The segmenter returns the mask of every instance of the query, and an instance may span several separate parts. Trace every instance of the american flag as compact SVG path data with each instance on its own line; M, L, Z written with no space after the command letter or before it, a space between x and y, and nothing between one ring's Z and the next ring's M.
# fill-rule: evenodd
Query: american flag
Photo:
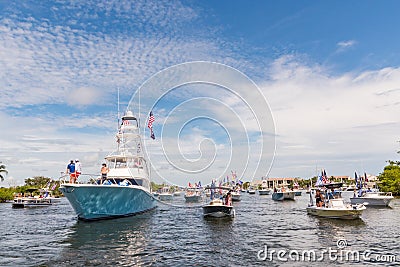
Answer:
M155 120L154 116L153 115L152 110L149 115L148 125L147 125L150 130L150 136L154 141L155 137L153 130L152 125Z
M328 177L327 176L325 170L323 170L322 173L322 180L323 184L325 184L329 183Z
M148 124L148 128L150 128L151 130L152 126L152 125L155 120L154 116L153 115L152 111L151 110L149 117Z

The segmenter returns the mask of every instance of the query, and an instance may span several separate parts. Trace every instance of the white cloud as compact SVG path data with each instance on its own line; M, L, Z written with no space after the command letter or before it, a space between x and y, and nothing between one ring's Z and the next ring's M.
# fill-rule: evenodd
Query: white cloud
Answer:
M355 46L357 43L357 41L353 40L349 40L345 41L341 41L337 43L338 50L336 51L340 52Z
M331 173L349 175L356 169L362 169L377 174L395 149L395 141L399 139L398 129L400 122L398 115L400 111L400 106L397 101L400 97L400 90L396 90L400 81L400 68L390 68L357 74L348 73L338 76L332 76L318 66L308 66L287 57L279 60L273 64L272 81L265 83L261 86L269 101L275 118L278 148L277 153L280 160L289 162L296 158L297 164L307 166L312 171L317 163L326 167L332 166ZM285 171L283 167L273 168L273 173L280 174ZM302 172L297 169L293 168L292 175ZM347 164L353 159L358 163ZM284 69L284 75L280 72Z

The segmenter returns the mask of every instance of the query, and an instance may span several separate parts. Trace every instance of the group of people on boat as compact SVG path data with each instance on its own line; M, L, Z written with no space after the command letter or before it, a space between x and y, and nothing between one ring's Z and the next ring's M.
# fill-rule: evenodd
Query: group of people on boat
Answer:
M67 166L66 170L66 174L69 174L70 179L69 180L70 183L76 183L77 179L78 179L82 172L82 166L79 160L79 159L74 160L70 160L70 162ZM103 181L107 179L107 175L110 170L109 169L106 164L107 163L103 163L100 171L101 175L101 181Z
M325 198L329 199L333 199L337 197L337 192L336 192L332 189L327 189L325 196L321 192L321 190L317 189L316 192L315 196L316 204L317 207L323 207L325 203Z
M76 183L76 181L82 172L82 167L80 162L79 159L76 159L74 163L74 160L70 160L70 163L67 165L66 174L69 174L70 178L69 182L72 183Z

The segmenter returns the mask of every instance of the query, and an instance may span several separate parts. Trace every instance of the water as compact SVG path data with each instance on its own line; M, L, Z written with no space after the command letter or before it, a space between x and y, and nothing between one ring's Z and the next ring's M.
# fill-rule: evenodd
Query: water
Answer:
M0 223L1 227L0 242L0 266L268 266L335 266L339 264L346 266L398 266L400 262L400 215L400 200L396 199L391 204L392 208L368 208L363 214L361 220L347 221L320 218L307 215L305 208L308 202L308 195L304 193L294 201L282 202L274 202L269 195L265 196L242 194L242 202L234 203L237 216L233 219L203 219L201 208L195 205L185 205L183 196L175 197L173 204L183 205L177 207L161 204L152 212L133 217L93 222L77 221L75 214L65 198L59 204L49 207L25 209L12 209L10 203L0 204ZM321 250L336 249L338 240L346 245L345 250L361 253L367 250L369 260L356 261L354 257L349 260L339 260L325 255L322 262L306 262L296 259L296 254L313 250L321 257ZM286 253L280 260L275 253L271 262L269 257L263 260L266 245L268 253L281 250ZM292 254L293 258L289 258L290 249ZM374 261L378 256L381 262ZM393 255L397 261L393 263Z

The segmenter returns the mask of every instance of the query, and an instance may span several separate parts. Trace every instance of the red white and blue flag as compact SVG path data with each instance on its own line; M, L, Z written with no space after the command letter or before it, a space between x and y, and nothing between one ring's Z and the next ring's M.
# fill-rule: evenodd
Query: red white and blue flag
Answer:
M150 136L154 141L155 137L153 130L153 126L152 128L153 123L155 120L154 116L153 115L152 110L149 115L148 125L147 125L150 130Z
M322 180L323 184L325 184L329 183L328 176L327 178L326 172L324 169L322 172Z

